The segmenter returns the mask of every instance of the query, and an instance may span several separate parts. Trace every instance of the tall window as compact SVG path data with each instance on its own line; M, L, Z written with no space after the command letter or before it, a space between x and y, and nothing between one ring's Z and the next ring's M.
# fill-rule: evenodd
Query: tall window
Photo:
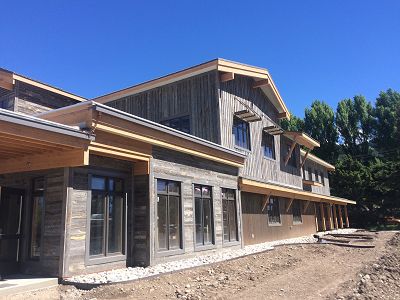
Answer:
M172 128L186 133L190 133L190 119L189 115L185 115L187 116L183 116L162 121L161 124Z
M106 256L114 254L124 254L125 210L125 199L123 189L123 180L109 177L93 176L91 178L91 190L92 194L91 201L90 226L90 245L89 254L93 256Z
M196 245L208 245L213 244L213 230L214 232L213 223L212 190L211 187L207 186L199 185L194 185L195 209L195 219L196 241Z
M231 189L227 189L223 188L222 191L222 197L223 219L223 233L224 241L227 242L238 241L237 222L236 203L235 190Z
M33 180L33 189L32 198L33 196L32 203L33 201L32 208L32 220L31 226L30 249L30 257L36 259L40 257L41 248L42 228L42 223L44 215L44 179L43 177L37 178Z
M279 203L279 199L275 197L270 197L267 211L268 213L268 223L271 224L281 224L280 211Z
M308 180L311 181L312 181L312 171L311 167L308 167Z
M323 186L325 186L324 173L322 172L320 172L321 184L322 182Z
M319 174L318 170L315 170L315 181L318 182L319 182Z
M275 159L275 151L274 136L267 133L264 133L263 136L263 140L264 156L273 159Z
M235 145L242 148L250 150L250 134L249 123L246 122L235 116L234 115L233 126L233 133L235 137Z
M295 158L296 151L296 147L295 147L292 152L290 157L288 161L288 165L293 166L291 167L296 167L296 156ZM288 155L290 151L291 145L289 145L291 144L287 145L287 150L286 155Z
M157 196L158 234L158 250L172 250L181 248L181 209L180 184L179 182L157 179Z
M292 207L293 219L293 223L302 223L301 206L301 201L296 199L293 202Z

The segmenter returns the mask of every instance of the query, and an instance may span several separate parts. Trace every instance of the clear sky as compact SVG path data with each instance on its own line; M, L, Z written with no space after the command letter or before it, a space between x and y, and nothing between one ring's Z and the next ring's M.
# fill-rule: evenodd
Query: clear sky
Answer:
M286 104L295 115L303 116L304 110L315 99L325 100L335 108L339 100L361 94L373 101L381 90L389 88L400 90L400 0L369 1L365 0L307 1L232 1L98 1L79 0L59 1L39 1L6 1L1 4L0 31L0 66L59 87L71 92L90 98L132 85L219 57L268 68Z

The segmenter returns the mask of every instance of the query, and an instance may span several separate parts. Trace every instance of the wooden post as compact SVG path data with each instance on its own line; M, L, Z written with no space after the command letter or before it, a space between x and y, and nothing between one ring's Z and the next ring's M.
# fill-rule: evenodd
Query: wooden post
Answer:
M332 205L333 209L333 213L334 219L335 229L338 229L339 228L338 225L337 212L336 205L334 204Z
M332 230L333 228L332 212L332 206L329 202L327 205L328 214L329 222L329 228L330 226L329 230Z
M340 228L343 228L343 223L342 212L341 205L338 205L339 213L339 220Z
M322 221L322 230L325 231L326 231L326 224L325 217L324 206L322 202L320 202L321 217Z
M350 226L349 222L347 209L347 205L344 206L345 217L346 227L349 228Z
M317 232L319 231L318 220L316 207L316 203L314 203L314 212L315 218L316 232Z

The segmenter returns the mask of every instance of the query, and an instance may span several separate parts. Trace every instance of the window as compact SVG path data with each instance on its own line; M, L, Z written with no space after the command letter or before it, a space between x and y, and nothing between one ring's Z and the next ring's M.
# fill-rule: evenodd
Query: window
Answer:
M311 167L308 167L308 180L311 181L312 181L312 172Z
M315 171L315 181L318 182L319 182L319 173L316 169Z
M264 156L273 159L275 159L275 151L274 136L267 133L264 133L263 136L264 155Z
M181 219L182 221L181 211L180 182L157 179L157 205L158 227L158 249L162 251L165 250L172 250L181 249Z
M320 172L320 176L322 185L325 186L325 183L324 176L323 172Z
M227 189L223 188L222 191L222 197L223 219L223 237L225 242L229 242L238 241L237 222L236 199L235 194L235 190L231 189Z
M250 150L250 136L249 123L246 122L235 116L234 115L233 126L233 132L235 139L235 145L242 148Z
M207 186L199 185L194 185L195 209L195 220L196 242L197 245L208 245L213 244L213 219L212 196L212 192L211 187Z
M190 134L190 119L189 115L185 115L187 116L183 116L162 121L161 124L172 128Z
M296 147L295 147L292 152L290 157L288 161L288 165L293 166L291 167L296 167L296 159L295 155L296 151ZM286 156L289 154L291 146L289 143L287 146L287 149Z
M125 199L123 191L123 181L120 179L107 177L91 176L91 192L90 225L90 240L89 255L94 256L108 256L114 254L124 254L125 213Z
M292 207L293 219L293 223L295 224L302 223L301 206L302 208L301 202L300 200L296 200L296 198L293 202Z
M33 196L32 203L32 211L30 245L30 257L34 259L39 259L41 250L42 227L44 215L44 178L37 178L33 180L32 198Z
M268 223L271 224L281 224L280 211L279 203L279 199L274 197L270 197L267 211L268 213Z

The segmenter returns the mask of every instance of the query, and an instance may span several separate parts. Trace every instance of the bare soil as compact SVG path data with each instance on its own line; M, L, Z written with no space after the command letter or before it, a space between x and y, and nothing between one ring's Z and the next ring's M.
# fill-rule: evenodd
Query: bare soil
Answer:
M56 288L41 290L33 293L16 295L10 298L14 300L28 299L122 299L227 299L231 300L238 299L400 299L400 233L390 232L378 232L374 240L375 248L366 249L342 247L333 245L316 244L278 247L274 250L233 260L134 282L126 284L120 284L104 286L87 291L82 291L70 286L60 286Z

